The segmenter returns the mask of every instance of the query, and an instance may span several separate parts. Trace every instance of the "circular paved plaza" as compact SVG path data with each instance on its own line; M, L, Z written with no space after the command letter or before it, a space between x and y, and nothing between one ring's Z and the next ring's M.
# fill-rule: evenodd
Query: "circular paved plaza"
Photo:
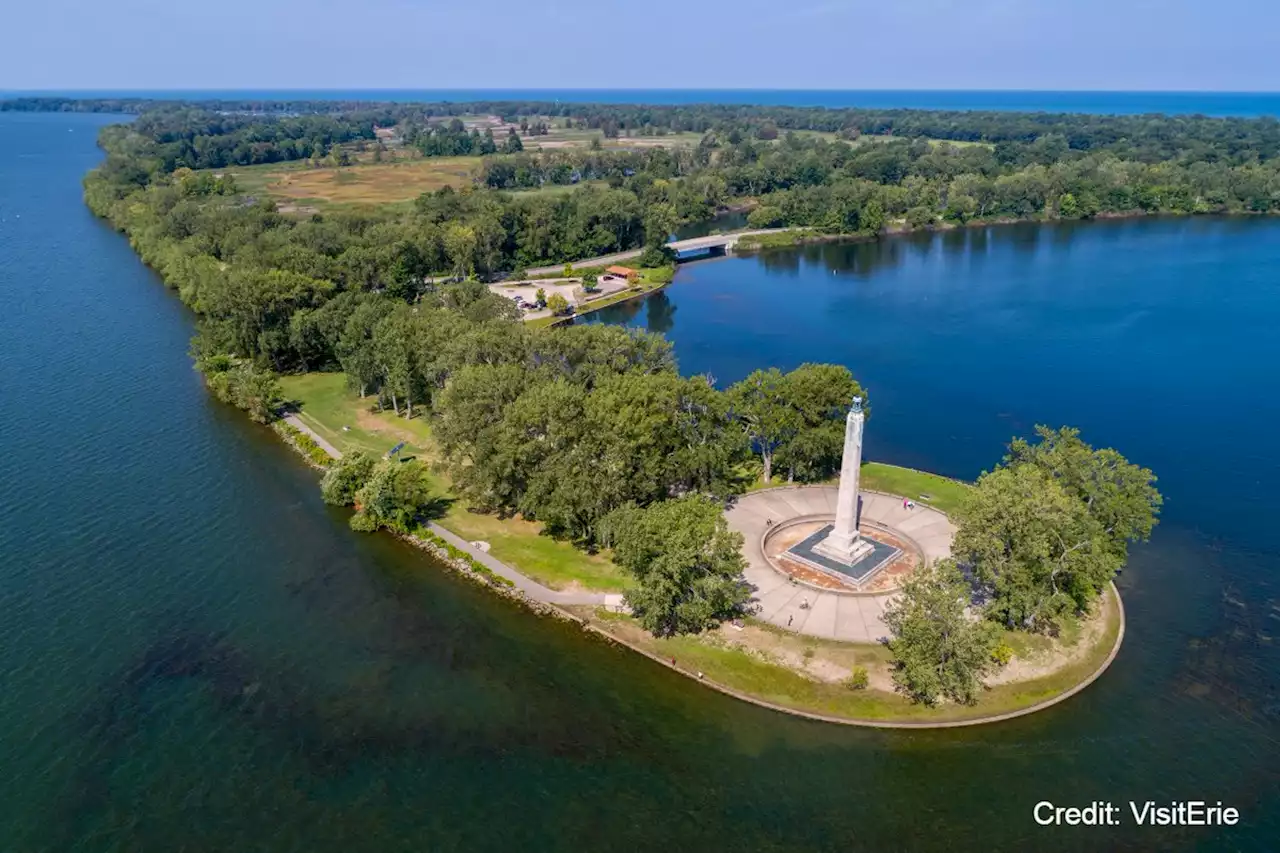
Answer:
M819 577L808 577L774 553L772 560L766 553L780 548L770 533L791 522L800 526L835 517L838 488L831 486L771 488L742 496L725 515L729 526L744 536L745 578L755 587L759 618L797 633L849 642L876 643L889 634L881 617L894 592L876 590L899 585L903 575L922 559L928 564L949 556L956 529L942 512L919 504L904 509L902 498L874 492L860 491L861 505L860 526L875 537L885 534L911 546L904 549L904 559L886 570L882 582L859 592Z

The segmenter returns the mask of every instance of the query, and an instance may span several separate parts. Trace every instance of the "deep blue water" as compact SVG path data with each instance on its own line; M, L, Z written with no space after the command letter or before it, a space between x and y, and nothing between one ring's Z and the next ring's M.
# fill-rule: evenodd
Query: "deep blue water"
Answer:
M424 101L524 100L643 104L684 104L707 103L803 106L842 108L968 110L1104 114L1196 114L1247 117L1280 115L1280 92L1166 92L979 90L826 90L708 89L418 89L321 90L83 90L33 93L0 92L0 97L18 94L51 94L75 97L124 96L205 99Z
M1131 223L1089 228L975 232L693 265L638 314L671 333L686 370L711 370L727 382L753 367L827 357L849 364L871 389L870 454L968 476L998 456L1002 440L1038 420L1072 422L1158 471L1169 500L1166 524L1120 580L1130 620L1122 655L1100 681L1062 707L991 728L897 734L806 723L739 703L462 583L395 539L355 534L319 500L315 477L266 430L209 399L189 365L190 316L118 236L83 209L78 180L99 159L92 140L105 115L0 115L0 679L0 851L538 851L1239 850L1272 851L1280 834L1277 661L1275 404L1277 224L1258 222ZM1246 824L1236 830L1038 829L1030 817L1036 800L1132 799L1216 798L1241 808Z

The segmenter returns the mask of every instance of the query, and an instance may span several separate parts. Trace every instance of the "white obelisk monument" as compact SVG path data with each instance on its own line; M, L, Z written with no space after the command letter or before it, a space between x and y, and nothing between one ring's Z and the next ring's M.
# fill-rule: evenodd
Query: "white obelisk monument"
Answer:
M865 419L861 397L854 397L846 421L846 430L835 522L832 530L825 539L813 548L819 554L850 566L874 549L870 543L861 540L858 528L859 482L863 432Z

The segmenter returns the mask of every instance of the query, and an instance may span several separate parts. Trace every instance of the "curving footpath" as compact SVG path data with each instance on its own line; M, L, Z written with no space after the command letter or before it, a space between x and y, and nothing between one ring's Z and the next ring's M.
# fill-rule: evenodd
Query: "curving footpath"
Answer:
M874 642L887 632L880 620L884 601L893 595L839 595L808 587L811 601L823 597L823 605L800 611L791 583L769 565L761 549L767 520L834 512L835 487L781 487L744 495L727 514L730 526L746 536L747 577L770 602L769 621L786 627L785 618L797 612L804 616L798 630L814 636L834 636L818 632L833 625L835 630L859 631L855 642ZM821 722L887 729L919 729L963 727L1006 720L1034 713L1067 700L1093 683L1113 663L1125 636L1124 606L1114 585L1110 585L1119 611L1120 624L1117 638L1106 660L1084 681L1061 694L1027 708L984 717L947 721L900 721L861 719L827 715L780 705L714 681L624 639L568 611L559 610L558 605L602 605L613 608L621 604L622 595L550 590L435 523L428 523L431 531L501 576L510 579L528 599L550 605L557 612L607 640L622 645L705 686L732 697L777 712ZM948 556L955 529L941 512L918 505L915 510L902 510L900 498L875 492L861 492L863 517L910 534L930 561ZM307 435L335 459L342 453L293 414L284 418L292 426ZM829 608L834 607L834 620L827 622ZM830 604L826 598L844 599ZM860 602L851 609L849 601Z
M745 577L755 588L759 608L758 617L776 626L801 634L846 642L877 643L889 633L881 618L894 593L853 593L832 591L797 583L775 569L764 555L762 544L771 519L775 524L793 518L816 515L835 516L836 486L803 486L766 489L742 496L726 514L728 525L744 536ZM903 533L919 545L929 563L948 557L956 529L943 512L917 503L914 509L903 509L900 497L862 490L861 518Z
M518 590L531 599L543 603L563 605L602 605L616 608L622 604L622 595L576 591L563 591L551 589L526 576L450 531L433 522L428 522L427 527L435 534L497 574L511 581ZM342 453L294 414L289 414L283 420L312 439L333 458L340 458Z

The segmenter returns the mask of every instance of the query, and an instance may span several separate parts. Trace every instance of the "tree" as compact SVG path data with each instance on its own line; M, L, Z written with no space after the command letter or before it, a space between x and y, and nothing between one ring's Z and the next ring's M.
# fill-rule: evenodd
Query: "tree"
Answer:
M742 423L753 449L762 457L764 483L771 482L774 456L778 448L791 438L801 425L799 415L788 403L785 377L776 367L766 370L757 370L729 389L734 411Z
M1071 192L1061 194L1058 203L1058 210L1060 217L1070 219L1079 218L1081 214L1081 208L1076 198Z
M944 698L973 705L982 686L981 678L997 666L994 654L999 643L998 629L992 624L970 614L970 588L956 565L949 560L916 571L886 610L883 620L893 633L888 646L894 657L892 677L898 689L916 702L933 705Z
M1131 463L1114 449L1096 450L1080 438L1078 429L1066 427L1055 430L1037 424L1036 433L1040 440L1036 445L1021 439L1014 439L1004 465L1032 464L1051 476L1067 493L1083 503L1090 516L1097 522L1122 561L1127 557L1128 542L1148 540L1158 518L1162 497L1155 487L1156 477L1150 470Z
M1008 627L1037 631L1048 630L1065 614L1085 611L1123 562L1100 523L1090 515L1086 505L1066 492L1056 480L1037 465L1023 463L1002 467L983 475L952 516L959 527L953 545L953 556L963 565L969 566L988 599L987 614Z
M539 308L545 307L547 304L547 295L544 288L539 287L536 292L535 299L536 303Z
M326 503L337 506L349 506L355 503L357 493L369 480L374 470L375 460L364 452L357 451L343 455L328 468L321 482L321 494Z
M838 469L842 456L845 418L854 396L865 397L865 393L846 367L835 365L805 364L785 375L775 368L756 371L729 390L735 413L743 424L753 448L761 455L765 482L771 481L775 463L785 465L790 479L817 480L826 478Z
M649 204L644 219L645 247L663 247L679 221L679 216L674 205L667 202Z
M674 253L667 245L648 245L642 252L637 261L638 265L644 268L654 268L666 266L672 264L674 260Z
M546 300L546 307L550 310L552 314L558 316L563 314L567 314L570 310L570 306L568 301L564 296L559 293L554 293Z
M428 473L425 466L417 460L384 460L377 463L367 481L355 494L356 515L351 518L351 528L369 533L383 526L401 532L408 532L429 509L433 500Z
M459 278L466 278L474 272L475 266L475 259L478 243L476 232L474 228L466 225L455 224L448 227L444 235L445 250L451 264L454 277Z
M631 504L610 513L604 524L616 563L636 578L637 586L626 593L626 601L644 627L657 637L700 632L745 613L752 591L741 577L745 562L740 552L743 536L728 529L720 503L702 496L692 495L657 503L643 510Z
M849 370L842 365L806 363L785 375L784 395L788 405L797 413L798 423L794 435L779 448L777 462L788 470L788 480L816 481L828 478L839 470L843 456L845 423L852 400L855 396L863 399L865 415L870 416L870 408L866 401L866 394Z

